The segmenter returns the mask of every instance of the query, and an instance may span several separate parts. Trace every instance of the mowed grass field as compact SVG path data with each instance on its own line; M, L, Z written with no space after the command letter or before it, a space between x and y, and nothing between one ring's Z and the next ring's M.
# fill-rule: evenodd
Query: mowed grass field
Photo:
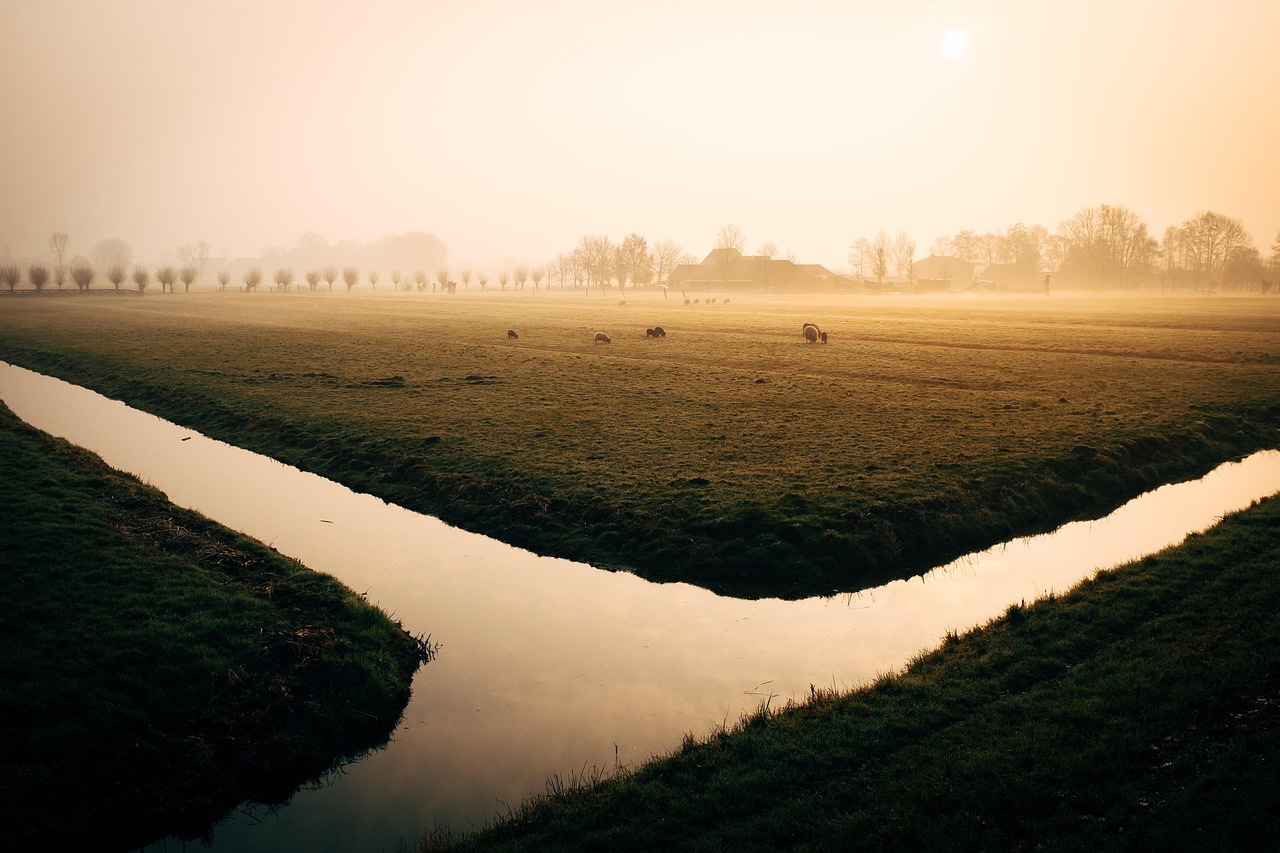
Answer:
M859 588L1005 538L1106 509L1159 482L1199 474L1216 462L1278 443L1280 420L1280 300L1262 297L828 297L793 301L730 293L731 302L691 305L653 293L585 297L544 291L500 294L157 294L139 298L11 298L0 301L0 358L88 385L155 413L449 521L532 549L741 595L796 596ZM801 324L814 321L831 335L829 345L804 343ZM663 325L668 337L648 340L645 328ZM596 330L612 335L612 344L592 343Z

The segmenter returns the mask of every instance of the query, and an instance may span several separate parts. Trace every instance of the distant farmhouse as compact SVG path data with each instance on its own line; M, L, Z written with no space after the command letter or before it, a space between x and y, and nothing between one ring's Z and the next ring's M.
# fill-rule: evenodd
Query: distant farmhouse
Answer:
M1034 289L1040 286L1043 274L1038 272L1034 265L1022 264L992 264L985 267L978 279L998 290L1019 289Z
M679 264L668 276L668 285L674 290L725 290L771 292L792 292L848 289L856 284L850 278L837 274L818 264L796 264L789 260L779 260L764 256L744 256L736 249L713 249L700 264Z
M959 258L950 256L936 256L932 255L914 263L915 288L916 292L946 292L967 289L974 281L974 269L973 265Z

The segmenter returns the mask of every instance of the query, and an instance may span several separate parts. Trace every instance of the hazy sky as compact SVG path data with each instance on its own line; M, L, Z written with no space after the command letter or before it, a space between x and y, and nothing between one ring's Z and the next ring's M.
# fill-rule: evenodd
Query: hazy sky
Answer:
M43 252L50 232L64 229L78 252L107 236L127 239L144 259L198 238L240 257L270 245L292 246L305 231L369 242L389 232L425 229L447 241L453 259L484 263L513 256L536 263L573 246L584 232L673 238L698 255L710 249L718 227L735 222L753 249L768 239L803 260L845 268L848 245L858 236L906 229L925 251L938 234L1039 223L1052 229L1085 205L1123 203L1142 215L1155 235L1205 208L1242 218L1265 255L1280 226L1280 5L1276 0L979 0L959 2L685 0L497 2L243 0L0 0L0 238L17 256Z

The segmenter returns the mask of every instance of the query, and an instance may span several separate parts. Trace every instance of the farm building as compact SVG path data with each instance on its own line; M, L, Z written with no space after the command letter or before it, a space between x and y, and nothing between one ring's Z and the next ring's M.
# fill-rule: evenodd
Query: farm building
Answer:
M913 272L917 285L917 289L942 292L966 288L972 283L974 276L973 265L957 257L932 255L914 263Z
M775 292L833 290L845 289L855 284L851 279L837 274L818 264L797 264L789 260L774 259L767 256L745 256L735 249L714 249L700 264L679 264L669 275L668 282L671 289L756 291Z

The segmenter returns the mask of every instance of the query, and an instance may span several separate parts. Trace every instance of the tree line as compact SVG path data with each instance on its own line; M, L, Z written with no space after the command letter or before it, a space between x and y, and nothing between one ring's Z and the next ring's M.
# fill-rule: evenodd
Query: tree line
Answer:
M1084 208L1052 232L1042 225L1015 224L1004 230L981 232L966 230L938 237L930 248L932 255L958 257L979 270L999 264L1063 276L1071 280L1103 286L1125 286L1153 280L1170 289L1232 287L1263 280L1266 275L1280 276L1280 232L1265 259L1240 220L1212 211L1199 212L1179 225L1168 226L1158 240L1138 214L1124 206L1103 204ZM850 247L849 262L854 274L882 279L888 274L911 278L916 245L904 231L892 236L882 230L875 238L857 238Z

